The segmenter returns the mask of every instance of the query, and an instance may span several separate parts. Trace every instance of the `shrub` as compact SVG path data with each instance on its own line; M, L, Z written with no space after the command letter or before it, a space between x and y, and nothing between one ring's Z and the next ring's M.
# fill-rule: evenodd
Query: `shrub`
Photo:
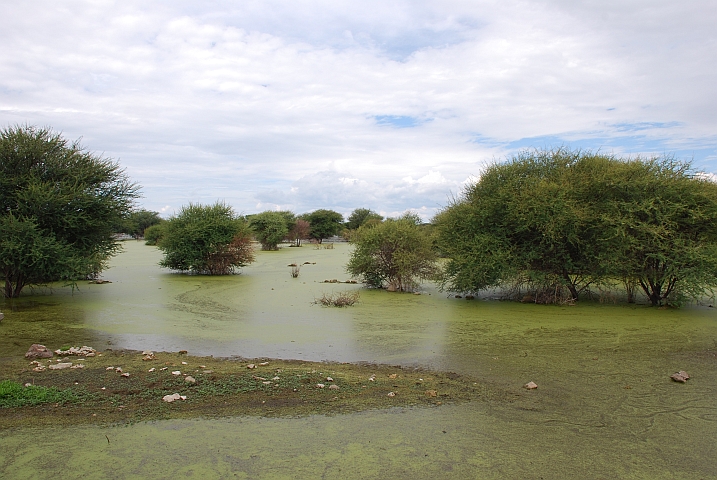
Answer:
M230 207L221 202L208 206L193 204L182 208L179 214L164 223L164 234L157 245L164 253L164 259L160 262L160 266L180 271L212 275L224 275L234 273L237 268L251 263L255 258L251 241L251 232L245 220L237 216Z
M343 291L345 292L332 293L328 294L324 292L321 297L315 300L314 303L323 305L324 306L344 308L342 307L352 306L357 303L360 297L360 293L357 291Z

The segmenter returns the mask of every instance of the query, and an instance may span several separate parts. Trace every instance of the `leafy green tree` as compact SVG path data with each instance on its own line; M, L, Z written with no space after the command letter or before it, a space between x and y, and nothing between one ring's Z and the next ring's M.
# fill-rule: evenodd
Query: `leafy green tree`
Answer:
M437 272L436 262L437 258L432 239L411 216L404 216L397 219L389 219L382 223L365 225L359 228L352 240L355 247L346 268L347 272L353 276L362 277L363 282L372 287L381 287L385 285L391 291L409 291L415 289L420 281L433 278Z
M156 246L164 235L164 227L165 225L163 221L162 223L156 224L149 227L144 230L145 245Z
M267 211L249 217L250 226L254 232L256 239L262 244L262 250L278 250L278 244L286 238L289 232L287 212Z
M355 230L370 221L377 223L383 221L384 217L377 213L369 209L363 208L357 208L350 214L345 225L347 229L351 230Z
M611 265L613 275L627 284L632 280L655 306L665 304L679 305L687 300L712 295L717 282L717 184L694 174L689 164L677 162L668 156L624 163L610 172L610 182L599 186L601 190L609 192L610 201L603 207L604 231L609 233L612 240L605 246L616 260Z
M218 202L212 205L190 204L181 208L179 213L162 224L164 234L159 241L158 248L164 252L164 259L160 262L160 266L180 271L211 275L224 275L234 273L237 268L250 263L255 259L251 242L251 230L246 220L236 215L230 206Z
M31 126L15 126L0 130L0 274L5 283L4 296L8 298L18 298L24 286L59 281L74 283L78 279L96 276L107 266L107 260L121 248L114 239L115 228L130 212L134 199L138 197L138 186L132 183L116 162L87 151L77 142L70 142L50 129Z
M324 209L320 209L301 216L302 219L308 221L311 227L310 237L321 243L323 239L336 235L340 232L342 227L343 217L340 213L330 210Z
M717 185L694 177L687 165L664 159L622 161L613 157L560 148L556 150L524 152L505 163L490 166L476 183L468 187L461 197L436 217L440 249L449 258L441 287L452 291L471 292L492 287L526 286L543 301L565 289L569 299L575 300L592 285L622 281L629 285L640 285L654 306L685 295L695 298L717 285L714 250L716 243L717 201L714 196Z
M143 237L146 229L163 221L158 212L150 211L143 209L132 211L125 220L120 231L136 238Z

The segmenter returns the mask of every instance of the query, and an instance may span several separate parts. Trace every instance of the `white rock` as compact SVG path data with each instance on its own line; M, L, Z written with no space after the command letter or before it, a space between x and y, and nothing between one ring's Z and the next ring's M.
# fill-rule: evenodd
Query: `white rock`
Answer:
M334 381L332 377L326 377L326 381L331 382L333 382Z
M177 393L175 393L170 395L166 395L162 397L162 400L168 403L171 403L177 400L184 400L187 398L184 396L182 396Z
M175 376L181 375L181 371L172 371L171 374L173 375L177 375Z
M190 383L192 384L196 383L196 379L194 377L190 376L186 376L184 380L186 383Z
M182 361L181 364L183 365L187 365L188 363L184 361Z
M165 371L169 368L168 367L164 367L159 370L161 371Z
M150 369L149 368L148 372L154 372L156 369L154 367Z
M273 381L277 381L280 380L280 377L276 376L272 378Z
M395 397L396 393L394 392L390 392L386 395L389 397Z
M323 389L325 386L326 385L320 383L315 386L318 388Z
M337 385L333 384L329 386L329 389L332 390L338 390L341 388Z
M525 388L529 390L536 389L538 388L538 385L535 383L531 381L524 385L524 389Z
M70 367L73 369L81 369L85 368L85 365L83 364L77 364Z
M264 366L269 365L269 362L263 362L259 363L260 366Z
M111 366L110 366L106 367L106 369L107 371L112 370L114 370L115 367Z
M67 362L69 363L60 363L54 364L49 366L49 369L53 370L57 370L66 369L72 367L72 362Z
M245 367L248 369L252 369L256 368L256 365L254 364L249 364Z
M128 377L131 375L128 373L122 373L121 376L124 377Z
M123 371L121 367L116 367L115 370L117 372L122 373L122 371Z

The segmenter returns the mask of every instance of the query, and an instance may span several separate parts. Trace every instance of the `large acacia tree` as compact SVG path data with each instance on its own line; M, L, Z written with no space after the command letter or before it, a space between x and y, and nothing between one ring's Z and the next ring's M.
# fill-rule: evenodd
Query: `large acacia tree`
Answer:
M234 273L236 269L250 263L255 259L251 242L252 233L247 221L234 213L230 206L218 202L212 205L191 204L182 207L179 213L162 224L162 234L157 243L158 248L163 251L165 256L160 262L160 266L183 272L212 275L224 275Z
M613 284L619 281L640 286L652 304L678 303L684 298L705 295L717 284L717 185L697 176L688 165L669 158L640 159L625 161L610 156L563 149L524 152L505 163L491 165L476 183L468 187L461 197L436 217L442 251L449 258L442 287L454 291L471 292L487 288L523 285L544 297L551 292L567 291L570 299L577 300L581 293L594 284Z
M4 282L4 297L17 298L25 286L57 281L73 282L79 279L95 276L106 267L108 259L119 250L119 246L114 239L115 228L129 214L134 200L138 195L138 187L130 181L118 164L110 159L88 152L77 142L70 142L50 129L31 126L14 126L0 130L0 274Z

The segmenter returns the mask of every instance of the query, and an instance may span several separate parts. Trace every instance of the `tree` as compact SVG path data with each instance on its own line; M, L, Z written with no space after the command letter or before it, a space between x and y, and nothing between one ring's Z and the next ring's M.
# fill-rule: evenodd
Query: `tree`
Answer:
M143 237L147 228L158 224L163 221L158 212L150 211L143 209L135 210L130 213L123 223L120 230L121 233L125 233L134 237L137 238Z
M717 258L712 254L717 244L717 185L694 177L687 165L664 159L624 161L610 156L562 149L524 152L505 163L492 165L482 175L480 181L468 187L461 197L436 217L440 249L449 258L441 286L451 291L470 292L492 287L522 286L530 289L536 301L576 300L593 285L610 285L622 280L626 285L640 285L655 306L669 300L674 304L681 295L695 296L717 282Z
M166 222L163 221L162 223L156 224L149 227L144 230L144 237L146 245L155 246L159 243L164 234L165 229L164 228Z
M321 243L323 239L336 235L341 231L343 217L340 213L330 210L324 209L320 209L310 213L302 215L301 219L308 221L311 226L310 237Z
M262 244L262 250L278 250L278 244L286 238L289 232L288 223L286 212L267 211L251 216L249 222L250 226L254 232L256 239Z
M110 257L118 252L120 246L114 239L115 228L130 212L134 199L138 197L139 186L131 182L116 162L87 151L77 141L72 143L50 129L31 126L15 126L0 130L0 274L5 283L4 297L17 299L25 285L64 281L74 284L75 280L96 276L105 268Z
M288 238L293 241L296 247L301 247L301 240L309 237L310 231L310 226L309 222L300 218L295 221L293 226L289 232Z
M236 215L230 206L218 202L213 205L190 204L182 208L179 213L168 220L163 225L164 234L159 241L158 248L164 252L164 259L160 262L160 266L184 272L212 275L225 275L234 273L237 268L250 263L255 259L251 242L251 231L246 220Z
M363 282L370 286L379 288L385 285L391 291L407 291L415 289L420 281L433 278L437 272L437 255L434 249L432 240L420 226L413 217L406 215L397 219L390 219L380 224L366 225L359 228L352 241L355 247L346 268L349 274L362 277Z
M612 264L614 275L629 285L630 281L640 287L654 307L666 303L678 305L689 299L694 299L713 294L712 290L717 284L717 184L695 174L689 164L677 162L670 156L623 163L619 177L613 170L610 185L601 185L602 190L610 191L611 203L605 207L604 228L615 240L608 245L620 260Z
M368 222L379 222L383 221L384 217L377 213L369 209L363 208L357 208L350 214L345 225L347 229L351 230L355 230Z

